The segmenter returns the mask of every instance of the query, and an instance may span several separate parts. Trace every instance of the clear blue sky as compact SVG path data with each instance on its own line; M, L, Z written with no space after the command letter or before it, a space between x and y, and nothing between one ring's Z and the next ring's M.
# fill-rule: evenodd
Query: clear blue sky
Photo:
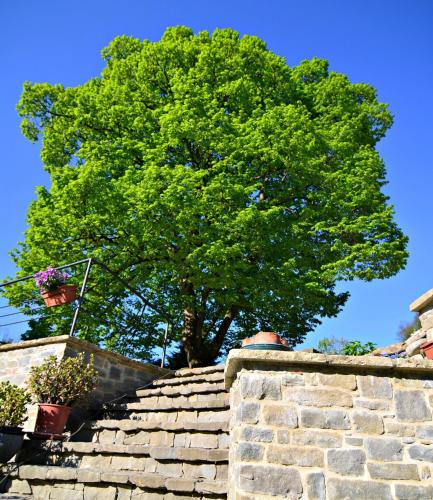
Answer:
M407 307L411 301L433 286L433 204L432 199L433 177L433 2L429 0L296 0L221 0L215 1L189 0L93 0L69 2L28 0L20 2L0 1L1 48L0 115L2 163L0 187L0 277L15 274L8 253L22 237L28 204L33 199L35 186L50 182L40 163L38 146L32 145L21 136L15 108L24 81L59 83L75 86L98 74L102 68L100 51L115 36L125 34L157 41L167 26L184 24L198 31L231 26L242 34L254 34L264 39L272 51L285 57L289 65L295 65L304 59L315 56L328 59L332 70L347 74L352 82L367 82L377 88L380 100L388 103L396 121L379 147L387 166L389 183L385 189L395 207L397 220L410 239L410 258L406 269L387 281L343 284L341 288L351 290L351 298L339 317L328 320L307 338L306 347L316 345L319 338L332 335L365 341L370 340L380 345L394 342L400 322L412 319ZM16 335L16 331L1 329L0 334Z

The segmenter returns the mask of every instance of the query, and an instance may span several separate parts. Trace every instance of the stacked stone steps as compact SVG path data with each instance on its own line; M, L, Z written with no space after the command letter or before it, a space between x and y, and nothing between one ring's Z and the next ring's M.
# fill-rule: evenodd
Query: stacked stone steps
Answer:
M132 471L107 471L102 469L23 465L17 472L11 474L10 490L18 490L21 495L38 500L46 499L61 500L65 499L72 500L93 499L97 500L150 499L166 500L170 499L179 500L186 498L217 499L226 498L226 480L208 480L188 478L171 477L157 473L147 473Z
M104 411L101 419L86 422L82 429L67 442L30 441L26 446L22 457L31 457L31 465L21 466L12 476L11 493L26 494L32 491L35 499L49 498L74 499L166 499L197 498L226 499L229 437L229 406L228 395L223 386L223 366L193 370L178 370L172 377L156 381L150 387L138 389L134 399L127 398L121 402L109 405Z

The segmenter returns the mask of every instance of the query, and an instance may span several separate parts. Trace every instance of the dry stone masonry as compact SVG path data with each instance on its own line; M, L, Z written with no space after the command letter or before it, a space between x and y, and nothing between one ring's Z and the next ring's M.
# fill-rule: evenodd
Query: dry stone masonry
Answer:
M330 500L357 499L419 499L428 500L433 498L433 423L432 418L433 396L433 362L424 360L389 359L370 357L329 356L296 352L254 351L237 350L231 352L226 365L226 383L230 393L232 411L229 478L229 498L235 500L286 499Z
M181 370L169 373L154 381L151 386L137 391L135 397L108 406L99 420L87 421L84 427L68 442L28 441L18 460L25 460L25 464L11 470L6 489L9 494L14 494L37 500L178 500L189 498L215 500L227 498L229 402L224 383L224 366L216 366L207 368Z

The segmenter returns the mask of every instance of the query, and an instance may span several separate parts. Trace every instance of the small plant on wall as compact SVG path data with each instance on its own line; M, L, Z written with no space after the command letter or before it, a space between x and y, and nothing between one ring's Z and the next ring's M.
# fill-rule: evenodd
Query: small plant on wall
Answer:
M32 367L28 383L29 389L37 401L39 408L35 431L39 433L56 435L62 433L72 406L80 402L96 388L99 376L98 372L93 365L93 354L87 364L81 352L78 356L65 358L59 361L55 356L48 357L41 365ZM54 422L55 426L48 425Z
M19 387L7 381L5 382L0 382L0 463L4 463L14 456L16 452L20 449L23 441L23 433L21 427L25 419L26 413L26 405L30 403L30 396L25 389Z

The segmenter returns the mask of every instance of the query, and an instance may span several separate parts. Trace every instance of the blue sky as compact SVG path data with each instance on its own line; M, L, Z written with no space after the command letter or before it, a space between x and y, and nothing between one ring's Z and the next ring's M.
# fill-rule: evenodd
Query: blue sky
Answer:
M2 75L0 79L0 137L2 156L0 191L0 278L15 273L8 253L22 237L28 204L34 197L35 186L50 183L39 160L39 148L22 138L15 108L24 81L59 83L75 86L98 74L102 70L101 50L115 36L125 34L152 40L158 40L166 27L180 24L190 26L196 31L230 27L244 34L257 35L265 40L272 51L286 58L288 65L296 65L302 60L316 56L330 60L331 69L348 75L352 82L367 82L377 88L380 100L389 104L396 120L379 148L387 166L389 183L385 189L396 209L396 219L410 239L410 257L406 269L393 278L385 281L343 283L340 288L352 292L344 311L336 318L327 320L308 337L305 347L315 346L320 338L333 335L385 345L394 342L399 323L410 320L409 303L433 286L433 220L432 216L433 158L433 2L429 0L352 0L279 0L255 1L239 0L207 2L198 0L126 0L122 2L111 0L75 0L74 4L49 0L27 0L22 2L0 2L0 11ZM17 336L17 331L2 328L0 335Z

